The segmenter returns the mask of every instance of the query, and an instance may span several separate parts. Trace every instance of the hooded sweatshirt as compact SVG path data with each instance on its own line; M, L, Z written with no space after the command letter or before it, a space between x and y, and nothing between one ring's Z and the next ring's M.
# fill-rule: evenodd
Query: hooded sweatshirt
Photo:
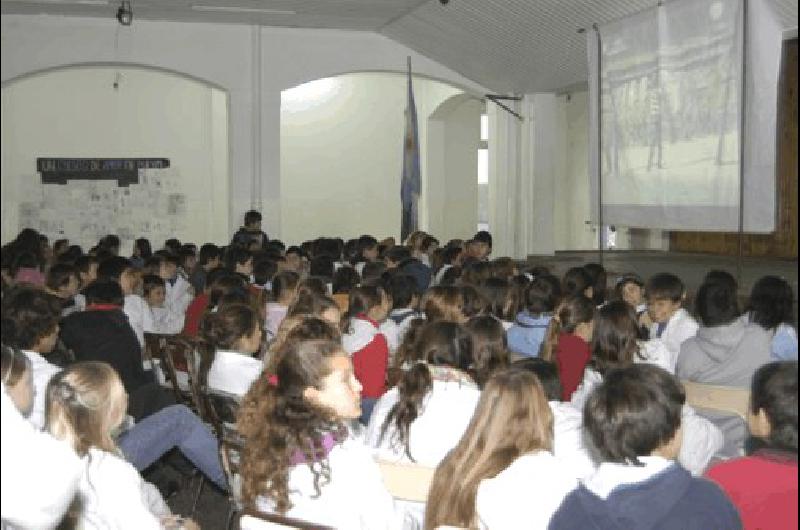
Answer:
M676 375L681 379L700 383L735 387L748 388L754 373L758 368L771 360L771 334L758 325L745 323L739 318L728 324L711 327L701 327L695 337L686 340L681 347L681 352L676 364ZM741 456L747 432L745 423L739 416L702 411L703 416L709 419L721 429L725 438L725 444L718 456L727 457Z
M757 324L746 324L739 318L728 324L711 327L701 327L695 336L688 339L682 344L676 367L676 374L679 378L706 384L741 387L748 388L754 372L764 364L770 362L770 347L771 337L769 333Z
M602 464L595 474L582 485L568 495L550 521L548 529L594 529L613 530L617 529L660 530L720 529L733 530L742 528L739 516L731 502L717 485L705 479L692 477L685 469L660 457L642 457L643 467L609 463Z
M533 315L527 311L521 311L517 316L514 324L506 333L509 351L528 357L538 357L541 345L545 338L548 326L552 318L552 314L548 313Z

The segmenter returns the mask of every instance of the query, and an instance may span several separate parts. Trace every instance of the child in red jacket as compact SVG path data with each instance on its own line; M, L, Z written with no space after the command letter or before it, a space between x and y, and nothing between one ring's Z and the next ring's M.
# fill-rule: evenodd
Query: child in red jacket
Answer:
M707 472L707 477L718 483L731 499L740 513L745 529L768 529L773 530L798 528L798 469L797 465L798 445L798 362L775 362L764 365L754 373L751 389L751 403L748 419L748 426L752 435L763 442L764 447L745 457L730 460L713 467Z
M558 306L548 327L548 332L540 356L543 360L556 362L562 386L561 401L569 401L573 393L583 380L584 370L591 357L590 343L593 331L594 323L595 306L592 300L582 295L578 295L565 300Z
M343 322L344 327L342 338L343 347L352 357L355 375L362 385L362 423L368 422L373 406L386 390L386 374L388 365L389 351L387 340L379 328L381 323L387 318L392 305L391 297L382 287L373 285L362 285L351 290L349 297L349 306Z

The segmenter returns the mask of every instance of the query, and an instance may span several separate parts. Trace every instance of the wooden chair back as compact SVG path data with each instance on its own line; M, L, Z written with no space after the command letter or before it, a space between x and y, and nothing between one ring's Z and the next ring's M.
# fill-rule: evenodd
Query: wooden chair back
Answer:
M219 451L221 464L226 477L229 499L235 510L239 511L242 509L241 494L240 462L244 446L242 438L236 433L231 432L219 439Z
M394 463L380 460L378 462L383 478L385 485L394 498L409 501L422 502L426 501L435 470L436 469L417 465L403 464Z
M750 391L746 388L732 387L704 384L688 381L683 381L687 399L687 404L697 409L737 415L746 420L748 414L750 395Z
M207 385L196 383L192 385L192 390L198 403L198 413L203 420L211 426L218 438L222 438L236 432L234 425L240 404L241 397L221 391L209 389Z
M157 360L167 382L175 395L176 401L196 409L196 402L191 390L182 388L179 382L178 373L185 373L191 388L191 373L188 369L187 362L190 352L195 348L192 339L181 335L171 335L151 333L144 333L145 349L143 357L146 359Z

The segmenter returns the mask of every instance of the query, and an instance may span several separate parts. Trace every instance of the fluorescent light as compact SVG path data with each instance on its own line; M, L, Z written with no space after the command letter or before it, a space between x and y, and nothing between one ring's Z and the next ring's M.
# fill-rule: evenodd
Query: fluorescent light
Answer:
M109 4L109 0L1 0L4 2L11 2L29 4L38 4L61 5L76 5L99 6L104 6Z
M270 14L279 15L293 15L297 13L294 11L263 8L253 8L233 6L194 5L190 6L194 11L211 12L248 13Z

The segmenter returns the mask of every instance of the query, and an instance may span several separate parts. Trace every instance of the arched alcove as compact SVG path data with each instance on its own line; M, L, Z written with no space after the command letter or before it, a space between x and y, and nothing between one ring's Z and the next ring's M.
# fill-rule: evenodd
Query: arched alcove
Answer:
M123 241L123 252L127 254L130 242L137 237L149 237L157 246L169 235L188 241L225 243L229 238L228 227L230 184L228 130L228 93L215 84L168 70L129 64L79 64L26 74L2 83L2 169L3 241L9 241L22 226L31 226L54 238L66 237L86 247L94 244L100 235L117 232ZM87 180L79 178L60 184L43 184L35 164L37 158L168 158L170 169L139 170L138 182L123 187L113 180Z
M400 73L376 72L359 72L318 79L283 91L281 98L281 223L283 240L296 242L322 235L352 237L368 232L380 237L400 235L400 188L407 93L407 77ZM439 152L439 142L456 141L454 136L443 136L432 145L430 141L431 124L445 127L460 114L458 109L476 99L458 87L442 82L414 76L413 85L417 112L423 192L420 207L421 228L437 233L444 227L439 220L447 196L446 181L441 180L440 158L454 149ZM473 126L476 142L479 135L479 113ZM462 98L445 106L441 105L452 98ZM474 233L474 224L468 233L459 235L465 237Z
M443 239L466 238L474 233L478 224L478 151L481 146L480 133L480 117L485 111L485 102L471 95L462 93L449 97L437 107L428 119L428 165L430 231Z

